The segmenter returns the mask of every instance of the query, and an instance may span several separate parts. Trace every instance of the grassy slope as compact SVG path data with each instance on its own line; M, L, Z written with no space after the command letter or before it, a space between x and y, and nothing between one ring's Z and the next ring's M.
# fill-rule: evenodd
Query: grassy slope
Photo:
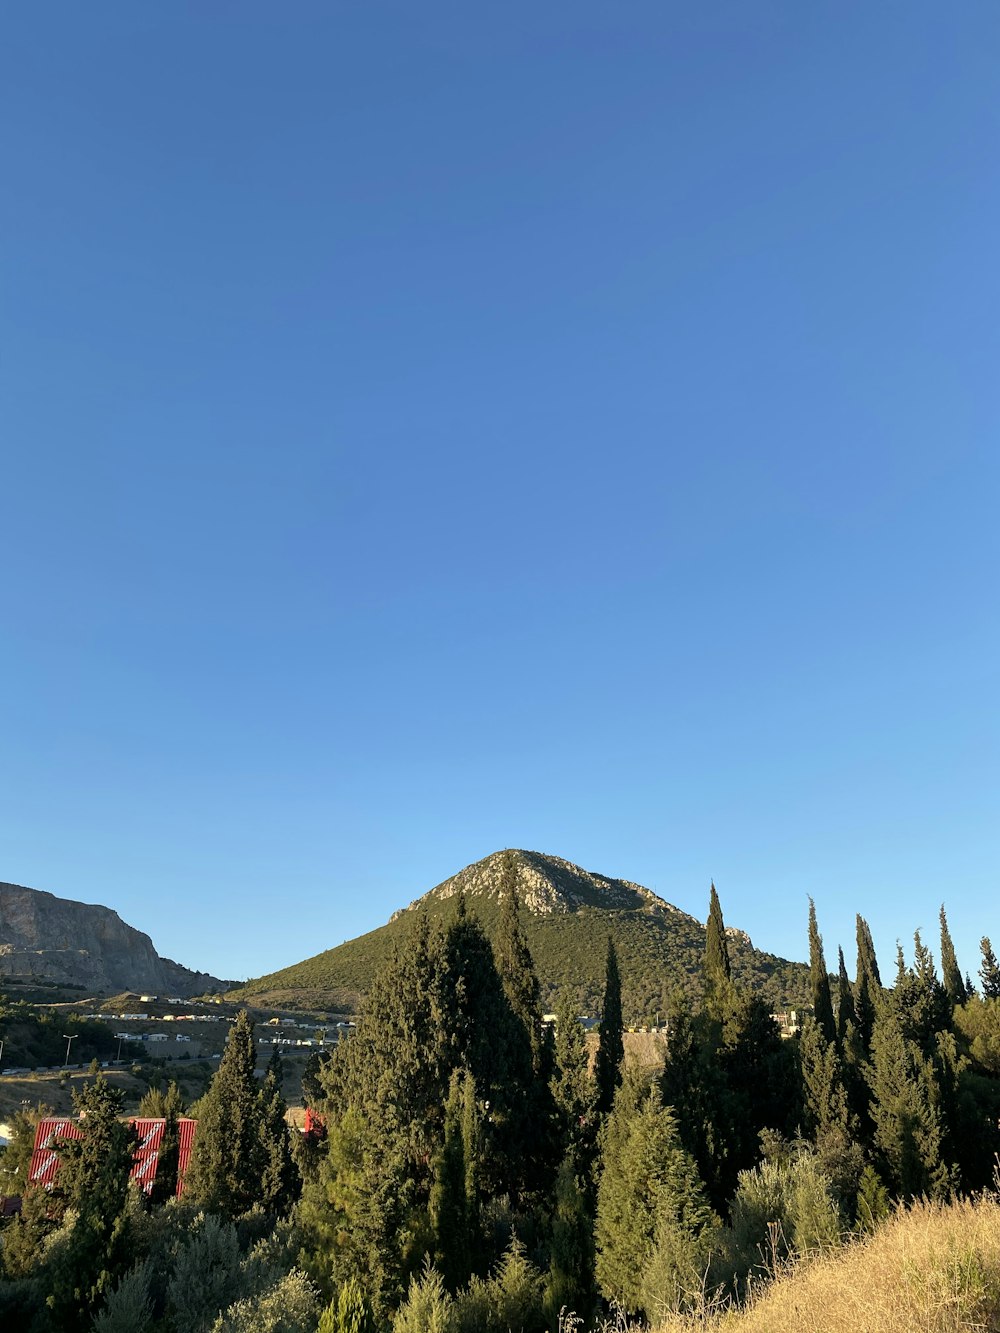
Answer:
M1000 1329L1000 1203L994 1198L940 1205L922 1203L895 1215L868 1240L799 1264L769 1287L763 1288L747 1310L691 1319L674 1318L659 1326L656 1333L677 1333L697 1327L707 1333L962 1333Z
M566 984L576 989L581 1012L597 1013L603 989L608 933L614 938L623 981L623 1004L626 1022L638 1022L664 1009L669 991L677 983L690 990L696 987L704 946L704 927L683 913L653 914L641 909L612 911L588 906L578 911L539 916L523 911L522 919L542 986L544 1007L553 1007L557 991ZM229 994L231 998L282 997L285 1003L306 992L315 1004L321 996L347 1010L356 1008L377 968L389 957L393 945L406 937L420 918L416 911L406 911L385 926L283 970L255 980ZM804 1001L807 993L807 969L751 949L739 938L730 941L736 976L763 992L774 1003ZM475 896L468 904L491 934L500 910L490 898ZM432 922L450 922L455 911L454 900L427 899L427 910Z

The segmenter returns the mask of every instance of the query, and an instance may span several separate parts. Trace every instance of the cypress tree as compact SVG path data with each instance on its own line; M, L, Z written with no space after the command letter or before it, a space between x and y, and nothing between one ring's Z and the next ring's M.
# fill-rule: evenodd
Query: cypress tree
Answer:
M835 1131L846 1137L848 1129L848 1107L843 1070L835 1043L827 1041L815 1020L807 1018L803 1025L799 1045L804 1093L805 1127L807 1135L813 1138Z
M857 965L854 998L858 1036L861 1047L866 1051L870 1048L875 1020L882 992L880 974L869 927L862 916L856 915Z
M261 1111L255 1074L256 1054L252 1023L246 1011L241 1011L233 1024L217 1071L203 1100L189 1168L185 1181L185 1198L210 1211L233 1219L248 1211L260 1198L264 1158L261 1141Z
M578 1178L571 1155L567 1154L561 1165L556 1179L554 1207L549 1229L549 1266L544 1289L543 1304L549 1328L554 1331L563 1327L560 1317L561 1310L571 1310L583 1319L588 1318L595 1304L593 1223L588 1204L588 1193Z
M620 973L613 939L609 934L606 961L606 970L602 1017L599 1029L599 1043L595 1067L596 1097L598 1111L605 1115L609 1113L613 1104L615 1092L621 1081L624 1052Z
M843 1044L847 1034L848 1023L857 1029L858 1022L851 985L848 976L844 956L843 949L838 946L838 1002L837 1023L838 1039Z
M434 1182L430 1196L430 1217L434 1233L435 1263L450 1291L455 1292L468 1281L473 1268L470 1244L470 1205L463 1129L464 1109L464 1078L458 1070L452 1074L445 1115L444 1139L435 1163Z
M856 918L857 928L858 960L859 972L863 969L877 990L881 990L882 985L879 967L868 922L858 914Z
M993 951L990 939L984 936L981 941L982 963L979 972L982 985L982 995L985 1000L1000 998L1000 966Z
M710 997L725 990L731 980L731 964L728 947L728 942L719 898L713 881L710 886L710 901L708 919L706 925L706 939L704 963L704 972L707 992Z
M968 997L957 959L947 920L944 903L940 909L941 955L942 981L953 1006L964 1004Z
M275 1046L262 1084L258 1093L260 1150L262 1162L262 1171L260 1183L260 1201L267 1212L280 1215L286 1215L299 1195L301 1183L300 1173L293 1158L286 1116L287 1107L281 1092L283 1077L280 1049Z
M517 890L516 865L513 852L505 855L500 895L500 914L493 946L497 969L512 1010L524 1027L529 1039L534 1075L546 1077L546 1046L542 1032L540 989L531 954L520 921L520 905Z
M150 1196L151 1202L155 1204L164 1203L175 1195L177 1187L179 1158L179 1119L184 1109L177 1082L171 1081L162 1099L162 1114L165 1122L159 1150L157 1170Z
M827 1042L832 1042L836 1039L837 1031L833 1013L830 983L823 952L822 939L818 931L815 904L810 896L809 901L809 924L810 980L813 1008L816 1021Z
M578 1017L574 993L568 988L563 988L558 1001L552 1087L553 1097L560 1120L564 1146L573 1153L577 1170L581 1170L582 1162L577 1154L586 1136L585 1132L592 1108L591 1084L588 1075L588 1063L585 1034Z

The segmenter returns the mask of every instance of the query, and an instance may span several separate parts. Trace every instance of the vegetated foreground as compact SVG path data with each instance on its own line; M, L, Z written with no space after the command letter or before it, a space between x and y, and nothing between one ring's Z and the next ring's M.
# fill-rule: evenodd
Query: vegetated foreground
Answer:
M746 1309L670 1317L655 1333L685 1333L694 1327L726 1333L916 1333L925 1329L934 1333L963 1333L1000 1328L1000 1203L986 1195L974 1201L965 1199L946 1204L923 1201L895 1213L871 1236L840 1249L799 1261L771 1283L762 1284Z

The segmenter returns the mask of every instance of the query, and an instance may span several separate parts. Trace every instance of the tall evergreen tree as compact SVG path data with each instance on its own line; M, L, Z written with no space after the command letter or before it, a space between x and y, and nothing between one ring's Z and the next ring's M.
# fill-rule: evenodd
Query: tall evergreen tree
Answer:
M968 998L964 981L958 963L947 920L944 903L940 909L941 959L942 979L944 987L952 1004L961 1006Z
M732 965L729 961L729 942L723 919L723 912L713 879L708 895L708 920L705 926L705 983L709 991L718 989L732 978Z
M179 1088L172 1080L162 1098L162 1115L165 1122L158 1157L158 1163L150 1198L154 1204L164 1203L176 1194L178 1178L179 1156L179 1120L184 1110Z
M981 941L982 963L979 972L981 981L983 998L988 1000L1000 998L1000 965L993 951L990 939L984 936Z
M836 1040L837 1032L833 1011L830 983L823 952L822 939L818 931L815 904L810 896L809 905L810 985L815 1020L828 1043Z
M856 979L854 989L854 1000L859 1042L863 1050L867 1051L870 1047L876 1015L882 992L880 973L869 926L860 913L856 918L857 960Z
M579 1021L574 993L568 986L561 993L558 1001L552 1091L561 1126L564 1148L572 1153L576 1171L584 1168L580 1150L587 1136L586 1131L592 1111L592 1090L588 1072L588 1061L584 1029Z
M207 1210L233 1219L248 1211L261 1198L261 1182L264 1165L261 1137L261 1110L258 1084L255 1075L256 1049L253 1037L253 1025L246 1011L241 1011L233 1024L217 1071L203 1100L189 1168L185 1180L185 1198Z
M842 1045L847 1035L848 1025L852 1025L856 1031L858 1023L852 988L848 976L844 956L843 949L838 946L838 995L837 1028L838 1038Z
M544 1306L549 1328L554 1331L564 1327L559 1315L564 1310L571 1310L584 1319L588 1319L595 1303L593 1222L588 1203L588 1191L577 1175L571 1155L567 1154L561 1165L556 1179L554 1204L549 1227L549 1243L550 1261L544 1289Z
M450 1291L455 1292L469 1280L474 1264L472 1237L476 1224L476 1198L468 1189L474 1178L467 1169L465 1137L463 1130L465 1107L465 1079L471 1077L456 1070L452 1075L445 1116L444 1139L435 1161L434 1181L430 1196L430 1217L434 1232L435 1264Z
M300 1174L292 1155L292 1150L286 1116L287 1107L281 1091L283 1076L280 1048L275 1046L263 1081L258 1092L260 1153L262 1165L260 1184L260 1202L268 1213L286 1215L298 1196L301 1184Z
M601 1114L609 1114L613 1104L615 1091L621 1081L624 1050L620 976L616 951L612 938L609 934L607 948L605 982L601 1022L599 1028L599 1043L595 1067L596 1096L597 1108Z
M517 889L517 871L514 853L506 852L504 862L500 893L500 914L493 945L497 969L512 1010L525 1029L530 1043L533 1070L536 1077L547 1077L546 1057L548 1048L544 1040L539 983L528 944L520 920L520 904Z
M808 1017L803 1025L799 1043L804 1094L805 1130L808 1137L813 1138L835 1131L846 1137L849 1119L844 1074L836 1043L827 1041L817 1023Z

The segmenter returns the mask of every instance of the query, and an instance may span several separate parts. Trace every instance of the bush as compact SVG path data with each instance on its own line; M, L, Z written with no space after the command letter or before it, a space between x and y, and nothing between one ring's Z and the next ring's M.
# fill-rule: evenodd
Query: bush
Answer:
M107 1297L103 1308L99 1311L93 1322L93 1333L147 1333L152 1325L152 1307L149 1288L150 1282L150 1266L147 1262L137 1265L129 1270Z
M217 1318L212 1326L212 1333L315 1333L319 1311L319 1304L315 1289L301 1270L293 1270L264 1292L236 1302Z

